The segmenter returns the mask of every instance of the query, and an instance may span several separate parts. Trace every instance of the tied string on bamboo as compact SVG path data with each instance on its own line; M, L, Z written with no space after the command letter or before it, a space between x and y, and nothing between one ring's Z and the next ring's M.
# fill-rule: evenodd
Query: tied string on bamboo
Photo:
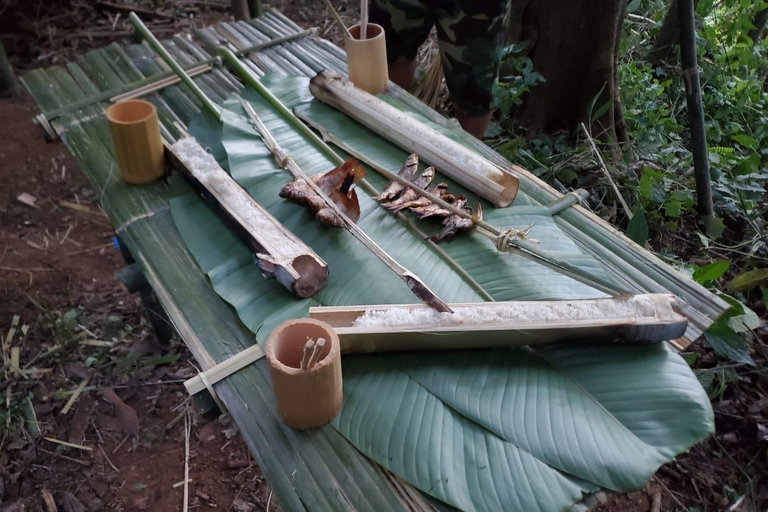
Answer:
M495 247L501 252L505 252L510 243L514 239L519 239L526 240L532 243L539 244L540 240L527 238L528 234L534 226L534 222L522 230L510 228L497 235L494 240Z

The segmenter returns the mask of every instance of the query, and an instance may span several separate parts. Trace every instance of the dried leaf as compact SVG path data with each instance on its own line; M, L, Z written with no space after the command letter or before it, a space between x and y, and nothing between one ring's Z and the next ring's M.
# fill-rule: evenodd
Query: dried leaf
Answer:
M129 435L138 436L140 429L140 423L136 411L130 406L126 404L120 399L112 388L107 388L102 391L102 396L116 407L117 416L124 434Z

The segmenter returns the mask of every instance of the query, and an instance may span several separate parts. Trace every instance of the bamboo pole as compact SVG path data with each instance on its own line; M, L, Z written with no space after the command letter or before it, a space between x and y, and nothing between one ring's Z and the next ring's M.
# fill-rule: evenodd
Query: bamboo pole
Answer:
M211 101L208 97L191 78L186 71L173 57L152 33L135 13L131 11L129 19L136 29L153 49L191 90L204 106L218 118L220 118L221 110L216 104Z
M347 230L394 272L400 277L416 297L434 309L441 312L451 312L450 307L428 288L420 278L396 261L355 224L295 162L291 157L277 142L250 105L239 96L239 100L250 120L261 135L267 148L272 152L280 166L293 174L295 178L304 180L325 202L343 222Z
M691 134L691 142L697 194L697 208L699 215L703 218L708 219L713 217L713 203L708 160L708 155L702 103L699 73L697 61L695 38L694 6L693 0L678 0L680 31L681 62L685 84L688 114Z

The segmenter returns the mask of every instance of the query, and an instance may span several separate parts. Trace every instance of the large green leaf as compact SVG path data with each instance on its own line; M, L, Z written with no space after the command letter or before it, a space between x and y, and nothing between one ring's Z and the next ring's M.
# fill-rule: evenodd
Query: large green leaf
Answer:
M556 511L565 509L599 486L619 490L639 489L660 465L713 430L712 412L705 394L683 359L659 346L572 347L538 351L501 349L421 354L384 354L344 357L344 405L333 425L361 451L427 493L466 511ZM292 177L278 168L236 102L231 99L225 104L221 136L211 120L199 120L189 129L221 159L219 147L223 141L232 175L250 194L329 263L330 275L325 288L311 299L298 300L273 281L261 278L249 252L184 184L176 184L179 194L172 204L174 218L183 238L218 293L235 307L243 321L262 340L284 318L305 316L309 305L326 305L415 302L401 281L345 232L321 227L301 208L278 198L277 191ZM474 235L461 237L443 247L496 299L560 299L598 296L598 292L513 255L499 254L487 241ZM480 300L474 291L438 256L360 191L362 213L359 225L391 255L422 277L446 301ZM265 77L264 83L290 107L305 105L327 125L344 130L345 140L388 168L398 169L406 155L334 111L310 102L306 79ZM557 228L546 209L521 196L514 207L502 210L486 209L487 217L498 225L523 227L532 222L544 250L598 273L601 265L583 252ZM333 165L253 91L244 91L244 97L253 104L278 141L307 173L327 171ZM373 174L370 181L380 186L385 182Z

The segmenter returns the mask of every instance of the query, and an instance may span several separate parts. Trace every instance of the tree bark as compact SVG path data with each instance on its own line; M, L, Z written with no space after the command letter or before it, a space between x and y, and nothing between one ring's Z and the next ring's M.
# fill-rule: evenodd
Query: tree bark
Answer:
M511 42L528 41L528 56L533 64L533 69L543 76L547 82L535 86L522 98L523 102L514 113L515 119L531 133L549 133L564 130L575 133L580 122L591 123L592 135L604 142L622 141L626 136L616 77L616 58L627 2L623 0L513 0L509 31ZM597 120L592 116L596 111L604 111Z
M674 47L679 44L679 14L678 0L672 0L670 3L661 27L657 35L652 48L649 52L648 57L652 63L657 64L669 61L673 57ZM694 0L694 9L698 2L700 0Z
M252 17L250 17L249 5L247 0L232 0L232 4L233 14L236 20L248 20Z
M750 30L748 34L754 45L756 45L762 39L765 34L765 28L768 21L768 8L767 8L760 11L756 14L754 19L753 24L755 28Z
M18 91L18 87L11 64L1 41L0 44L0 97L14 97Z

